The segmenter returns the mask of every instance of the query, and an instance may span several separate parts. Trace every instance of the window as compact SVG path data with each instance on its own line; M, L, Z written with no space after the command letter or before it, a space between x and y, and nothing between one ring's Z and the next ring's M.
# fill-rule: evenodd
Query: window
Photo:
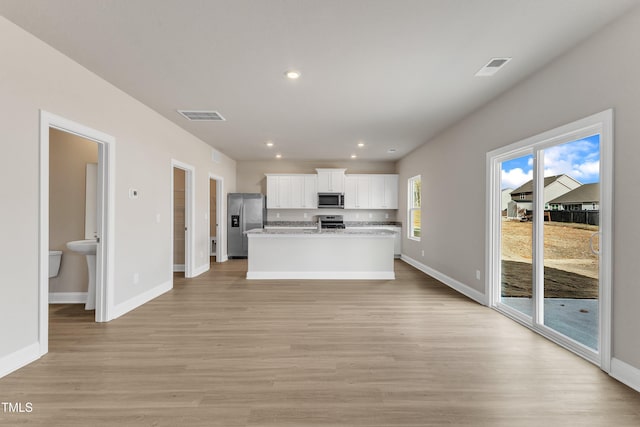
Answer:
M408 238L419 241L421 236L421 176L419 175L413 177L408 180L408 221L409 225L408 230Z

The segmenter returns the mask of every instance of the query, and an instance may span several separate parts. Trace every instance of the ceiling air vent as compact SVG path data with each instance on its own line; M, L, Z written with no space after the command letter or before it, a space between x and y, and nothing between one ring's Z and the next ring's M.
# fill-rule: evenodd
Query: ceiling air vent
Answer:
M208 111L186 110L177 110L180 114L186 118L191 121L226 121L217 111Z
M474 75L482 77L487 76L492 76L496 73L508 63L512 58L493 58Z

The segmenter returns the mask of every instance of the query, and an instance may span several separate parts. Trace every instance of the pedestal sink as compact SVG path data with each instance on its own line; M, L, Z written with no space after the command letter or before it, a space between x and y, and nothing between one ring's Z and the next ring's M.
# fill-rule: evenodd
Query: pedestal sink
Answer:
M90 310L95 309L95 294L96 288L95 284L96 272L96 263L97 239L89 239L87 240L80 240L68 242L66 245L69 250L86 256L89 278L88 284L87 299L85 306L85 310Z

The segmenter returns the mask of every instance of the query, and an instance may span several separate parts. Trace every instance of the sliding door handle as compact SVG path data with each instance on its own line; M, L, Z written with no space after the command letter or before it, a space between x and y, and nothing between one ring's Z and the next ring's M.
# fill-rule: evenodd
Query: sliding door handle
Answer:
M590 237L589 241L590 249L592 253L599 256L600 254L599 241L598 244L598 249L595 249L594 244L594 239L596 236L600 236L601 232L598 231L598 232L593 233Z

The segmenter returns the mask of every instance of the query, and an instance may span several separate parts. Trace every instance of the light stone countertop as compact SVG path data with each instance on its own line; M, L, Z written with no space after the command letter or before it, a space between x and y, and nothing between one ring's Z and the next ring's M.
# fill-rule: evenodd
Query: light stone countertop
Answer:
M396 232L385 229L324 229L318 232L317 228L313 229L299 228L290 228L286 229L282 228L270 228L266 229L255 229L244 232L249 236L277 236L322 237L346 236L361 237L391 237L395 236Z

